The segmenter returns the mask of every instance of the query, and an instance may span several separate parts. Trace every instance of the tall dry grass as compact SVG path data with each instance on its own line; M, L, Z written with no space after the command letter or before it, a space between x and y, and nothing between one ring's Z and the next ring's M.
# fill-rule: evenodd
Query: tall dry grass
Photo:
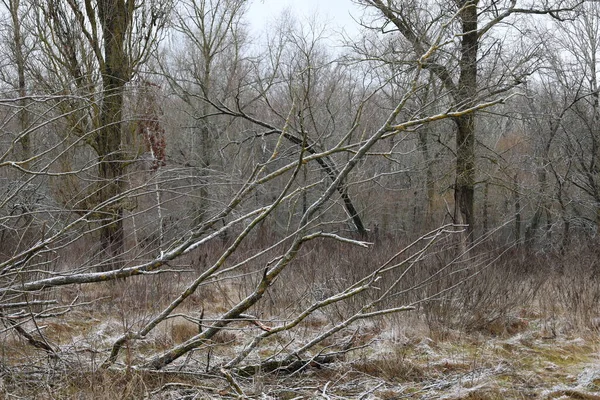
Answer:
M417 309L407 314L378 317L359 330L363 345L378 335L391 337L414 326L413 335L428 335L442 341L455 331L468 336L474 333L494 336L511 335L525 330L532 321L543 326L546 335L559 335L570 332L595 334L600 325L600 313L597 308L600 295L599 259L594 243L583 242L563 253L540 252L523 246L508 248L489 242L471 252L468 257L456 257L453 241L440 241L418 260L383 274L375 289L318 310L295 330L269 342L272 347L282 349L294 340L302 340L343 320L396 283L380 307L390 307L413 304ZM97 369L108 349L106 342L90 340L99 326L111 320L108 330L118 334L134 330L169 304L194 276L215 262L227 245L224 239L197 250L180 260L170 274L136 277L110 284L86 285L48 291L44 298L55 298L64 303L77 299L80 305L69 313L22 323L31 334L41 334L58 350L59 358L52 358L34 348L12 330L4 329L0 337L0 361L3 393L40 398L138 398L169 383L167 378L157 379L131 370L128 379ZM407 237L382 236L367 250L349 244L321 239L308 243L273 285L264 299L249 311L266 323L284 320L313 303L340 291L369 274L411 243ZM227 269L264 250L264 254L205 283L176 310L176 319L167 319L148 339L128 349L120 365L126 368L138 361L141 354L151 354L183 341L197 333L205 319L214 318L250 293L262 276L264 269L286 246L286 241L270 248L279 238L275 233L267 231L251 237L223 268ZM212 342L192 353L191 359L203 373L218 362L234 357L236 347L250 337L250 323L235 323ZM341 336L335 336L322 344L334 347ZM85 387L85 392L75 397L76 387ZM408 253L395 260L400 262Z

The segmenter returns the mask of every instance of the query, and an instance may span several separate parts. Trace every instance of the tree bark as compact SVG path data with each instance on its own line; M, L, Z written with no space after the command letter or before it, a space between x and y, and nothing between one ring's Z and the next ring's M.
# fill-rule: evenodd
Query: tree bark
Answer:
M21 147L21 153L18 158L22 161L28 160L31 156L31 148L30 137L27 132L30 122L30 117L28 109L29 102L26 97L27 95L25 73L25 63L24 44L19 13L20 0L9 0L7 5L9 9L12 26L13 51L17 70L18 82L18 94L20 98L19 103L20 110L19 114L20 136L18 140ZM22 167L26 168L29 166L25 162Z
M455 196L455 222L467 225L466 232L466 238L468 242L472 243L475 223L474 208L475 168L475 115L471 113L454 119L457 127L456 140L456 176L454 198ZM461 44L461 58L459 64L460 74L455 102L462 107L469 107L474 100L477 92L477 58L479 41L478 32L478 23L477 0L464 0L456 2L460 9L459 15L462 27Z
M125 45L126 34L131 16L130 3L123 0L98 0L98 13L104 34L104 67L102 71L103 93L103 100L100 117L101 125L96 140L99 162L99 204L106 204L100 209L102 225L100 231L101 245L107 259L100 269L109 270L119 269L123 266L122 255L124 248L123 206L119 198L125 187L124 176L124 160L121 148L122 132L122 110L125 84L129 81L130 75Z

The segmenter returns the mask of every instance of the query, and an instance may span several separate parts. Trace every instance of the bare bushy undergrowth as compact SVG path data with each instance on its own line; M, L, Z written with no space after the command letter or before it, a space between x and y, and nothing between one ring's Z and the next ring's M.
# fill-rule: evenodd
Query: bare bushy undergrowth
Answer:
M114 398L185 398L185 393L202 398L226 397L239 392L258 394L265 391L276 398L294 398L293 394L306 395L306 390L286 378L303 377L305 387L335 378L339 389L346 386L348 397L369 392L365 386L349 387L366 376L382 383L378 398L395 398L383 389L392 383L411 382L415 384L473 370L473 354L462 360L423 364L424 350L431 357L453 342L467 350L474 339L484 348L487 340L506 340L527 333L532 339L549 340L580 335L595 339L600 319L596 306L600 297L600 280L597 276L597 260L595 250L585 245L568 253L537 253L524 247L496 250L475 248L467 258L456 256L452 240L438 242L421 256L381 275L375 293L367 291L321 308L292 330L265 337L234 376L213 369L232 360L251 339L320 300L333 296L387 262L402 263L414 253L398 254L410 242L400 238L380 238L367 250L336 241L319 240L305 246L262 302L250 310L253 318L232 323L171 368L156 372L136 368L146 357L182 343L202 332L207 324L249 294L260 279L263 268L280 248L266 248L275 236L258 236L240 252L240 261L263 248L267 250L246 265L205 283L148 337L126 345L114 369L99 369L116 337L144 326L185 287L191 275L211 264L228 243L224 242L191 254L168 274L133 277L106 285L89 284L53 290L46 298L79 304L68 313L51 313L32 303L28 314L13 318L27 334L20 334L7 325L2 332L2 390L5 395L39 398L109 399ZM277 362L289 347L308 342L346 319L385 290L391 290L384 307L415 306L412 312L379 316L352 324L327 337L309 351L315 363L282 369ZM275 382L290 386L285 396ZM318 359L321 354L336 354L340 356ZM39 344L45 343L53 350L49 352Z

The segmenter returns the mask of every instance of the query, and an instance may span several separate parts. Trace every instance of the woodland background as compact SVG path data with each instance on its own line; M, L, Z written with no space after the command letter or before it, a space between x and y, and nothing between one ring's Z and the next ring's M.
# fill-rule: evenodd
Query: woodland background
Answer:
M591 0L456 0L452 1L354 0L362 9L356 36L331 31L319 18L298 19L289 11L269 23L262 38L252 37L246 18L250 0L2 0L0 27L0 367L3 395L18 398L206 398L236 396L311 397L316 391L325 398L398 398L417 389L423 398L469 388L447 377L474 372L473 362L454 363L450 372L430 363L418 364L425 338L442 346L456 342L528 335L537 340L571 340L571 335L588 335L584 344L564 352L588 357L595 348L600 280L597 275L600 219L600 97L597 68L600 51L600 4ZM507 387L486 385L479 398L508 398L525 390L516 379ZM548 396L598 391L595 378L574 388L557 378L567 388L549 389ZM309 376L301 385L287 378ZM497 379L507 372L489 367ZM558 361L553 371L568 371ZM450 386L430 384L446 379Z

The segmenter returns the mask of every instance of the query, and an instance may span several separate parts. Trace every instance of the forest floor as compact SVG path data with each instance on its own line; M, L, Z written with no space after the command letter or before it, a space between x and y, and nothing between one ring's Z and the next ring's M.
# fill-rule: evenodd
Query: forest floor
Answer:
M488 325L486 330L468 333L446 329L435 332L406 319L410 327L395 330L389 328L389 321L355 327L352 334L358 338L356 350L345 354L334 362L320 365L312 364L300 371L278 375L261 373L248 377L233 377L229 383L223 378L194 373L193 362L188 359L185 368L177 367L163 373L127 369L123 362L113 371L91 372L105 357L122 321L104 319L98 313L90 318L67 321L48 322L44 328L47 340L60 347L64 362L46 361L50 363L93 366L88 371L74 374L72 369L57 367L53 374L37 374L36 383L29 382L3 365L1 398L12 399L109 399L113 398L146 399L208 399L231 398L272 399L513 399L600 399L600 335L593 329L576 329L555 319L547 320L534 315L515 318L507 322ZM153 351L174 341L184 340L187 332L185 322L176 320L141 345ZM231 334L213 350L213 364L233 354L242 342L242 330ZM4 352L16 351L7 358L23 365L26 359L33 363L32 352L15 350L27 347L18 337L4 342ZM203 372L207 354L199 352L194 355L198 372Z
M459 333L449 334L441 340L434 340L428 337L413 340L407 343L380 342L378 351L368 350L350 365L357 375L353 384L361 383L354 393L345 394L340 390L338 397L393 399L561 399L600 399L600 358L598 352L599 339L596 335L550 334L533 321L524 330L512 334L492 335L481 333ZM334 394L333 385L329 384L328 391ZM351 380L346 385L353 385Z
M333 364L314 367L292 377L262 377L258 383L255 379L246 383L248 391L244 393L252 398L295 399L466 399L476 400L509 399L600 399L600 337L590 331L585 335L553 333L547 330L537 321L530 321L517 332L499 334L446 332L443 338L419 337L391 338L388 332L375 336L361 349L346 356L344 360Z

